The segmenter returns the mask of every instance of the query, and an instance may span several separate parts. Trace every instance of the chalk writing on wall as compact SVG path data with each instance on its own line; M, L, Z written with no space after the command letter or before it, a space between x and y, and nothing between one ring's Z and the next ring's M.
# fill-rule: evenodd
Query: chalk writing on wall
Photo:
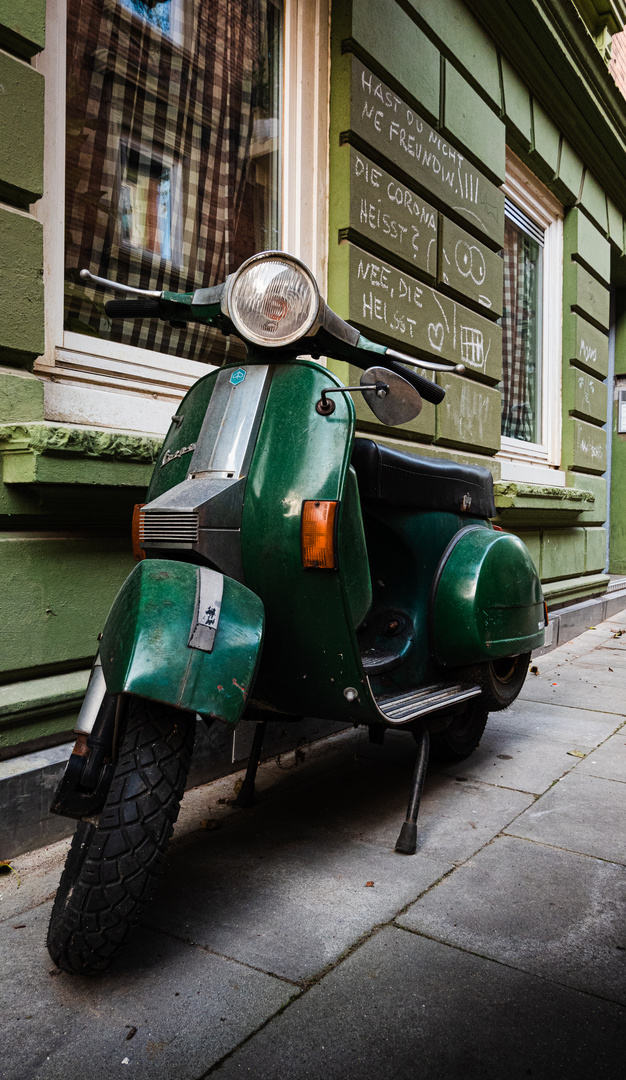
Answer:
M428 124L421 116L362 64L356 57L352 57L352 72L350 129L391 162L399 166L423 187L497 243L503 243L504 199L502 192L472 165L463 155Z

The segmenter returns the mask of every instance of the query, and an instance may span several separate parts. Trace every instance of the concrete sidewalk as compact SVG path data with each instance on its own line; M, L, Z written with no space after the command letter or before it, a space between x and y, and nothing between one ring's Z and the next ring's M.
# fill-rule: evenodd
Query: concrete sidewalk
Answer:
M66 840L13 861L23 881L18 891L14 876L0 878L1 1006L0 1075L8 1080L128 1080L196 1080L212 1072L224 1080L244 1075L279 1080L408 1080L412 1078L616 1078L626 1074L626 631L626 611L539 659L514 707L491 717L479 749L462 765L429 772L419 823L420 845L416 857L399 857L393 849L406 806L416 748L410 734L392 733L383 747L370 746L365 733L348 731L261 767L258 805L247 813L230 807L235 776L187 792L160 892L134 942L109 973L88 980L57 973L45 950L46 926L68 844Z

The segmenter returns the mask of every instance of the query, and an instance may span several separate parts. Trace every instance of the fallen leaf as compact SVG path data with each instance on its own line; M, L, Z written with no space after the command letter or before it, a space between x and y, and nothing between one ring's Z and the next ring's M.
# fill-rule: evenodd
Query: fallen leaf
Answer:
M556 686L559 684L556 682L554 682L553 681L552 686Z
M200 822L201 827L207 831L211 831L220 828L222 823L220 821L213 819L207 819Z
M241 790L243 783L243 779L239 779L235 782L234 787L234 792L235 796L239 794Z
M130 1041L135 1035L137 1033L137 1029L136 1026L131 1026L126 1037L126 1041Z
M578 750L574 750L572 751L567 751L568 755L583 759L587 756L586 753Z
M613 634L613 638L619 638L624 634L624 630L619 630Z
M587 629L591 630L596 630L596 627L594 626L592 626Z
M26 924L19 924L13 926L13 929L19 929L26 928Z
M4 860L0 862L0 873L10 873L14 874L17 880L17 887L20 888L20 880L16 870L11 866L10 860Z
M613 668L609 667L608 670L609 672L613 672L614 670Z
M374 887L374 881L368 881L365 883L365 887Z
M530 673L531 673L537 676L539 674L539 670L537 666L533 664L530 668Z

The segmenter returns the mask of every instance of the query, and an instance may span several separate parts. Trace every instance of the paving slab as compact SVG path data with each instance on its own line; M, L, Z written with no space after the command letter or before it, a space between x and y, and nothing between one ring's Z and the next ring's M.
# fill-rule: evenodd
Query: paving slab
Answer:
M322 826L335 834L349 836L393 850L407 808L416 750L409 740L397 764L363 756L337 774L329 773L310 784L304 784L285 800L277 799L259 806L259 815L280 822ZM534 801L531 795L469 780L462 761L455 776L446 775L433 767L427 775L418 822L418 855L452 863L463 860L487 842Z
M400 929L388 928L377 934L224 1062L215 1074L222 1080L261 1076L266 1080L410 1080L424 1076L432 1080L568 1080L622 1080L626 1031L626 1011L621 1007Z
M591 671L581 675L578 670L579 662L573 666L571 674L562 668L552 677L536 676L527 678L518 700L529 700L573 707L583 710L607 712L623 717L626 706L626 697L623 686L616 684L610 685L604 680L601 672Z
M0 1071L4 1080L126 1080L130 1077L170 1080L194 1080L289 1001L297 991L294 986L237 963L216 957L146 929L141 930L111 971L95 978L57 974L44 946L50 907L47 903L21 918L16 930L10 922L1 927L3 975L0 991L1 1030L0 1035ZM137 1034L127 1040L134 1027Z
M460 765L448 766L444 771L450 775L457 775L460 768L468 778L536 794L543 793L559 778L575 767L579 759L573 757L567 748L572 740L553 741L546 738L503 730L492 730L488 728L481 740L480 746Z
M622 717L609 712L599 712L568 706L557 705L550 702L525 700L519 697L514 704L506 710L490 715L486 731L509 731L562 743L567 750L585 747L591 748L597 746L614 733L624 722Z
M626 869L622 866L507 836L495 840L414 904L398 921L400 925L558 982L626 1004L626 928L623 917L626 900Z
M315 976L376 925L389 919L453 867L449 859L422 856L409 858L394 853L393 848L361 843L341 834L296 823L261 820L252 813L248 819L205 834L200 838L170 853L162 882L146 922L223 955L235 958L291 980L302 981Z
M619 733L613 736L593 752L577 766L578 775L588 774L626 783L626 728L623 728Z
M626 784L575 771L562 779L514 822L506 831L512 834L626 865Z

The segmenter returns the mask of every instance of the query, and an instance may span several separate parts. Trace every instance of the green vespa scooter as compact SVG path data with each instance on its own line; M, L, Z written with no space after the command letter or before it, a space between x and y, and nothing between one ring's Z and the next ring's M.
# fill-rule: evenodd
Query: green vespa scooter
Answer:
M77 741L51 809L80 819L54 905L48 937L51 958L66 971L83 973L105 969L124 944L152 895L184 790L192 749L196 715L234 727L242 719L256 722L251 757L238 802L250 806L266 723L309 715L368 727L372 741L381 743L386 729L401 726L413 732L419 747L408 812L396 848L405 855L415 853L418 809L429 754L460 761L478 745L489 711L507 707L523 687L530 651L544 643L544 606L540 584L526 548L518 538L494 528L493 480L488 470L405 454L355 434L355 411L350 392L361 392L381 422L391 427L417 416L424 398L436 405L445 393L411 368L450 369L370 342L333 313L321 299L314 278L301 262L279 251L253 256L221 285L187 294L151 293L105 305L109 317L196 321L239 336L247 346L246 362L215 369L192 386L172 420L137 524L140 559L111 607L76 730ZM332 356L365 370L358 387L345 387L334 374L308 357ZM124 291L140 293L81 271L84 279Z

